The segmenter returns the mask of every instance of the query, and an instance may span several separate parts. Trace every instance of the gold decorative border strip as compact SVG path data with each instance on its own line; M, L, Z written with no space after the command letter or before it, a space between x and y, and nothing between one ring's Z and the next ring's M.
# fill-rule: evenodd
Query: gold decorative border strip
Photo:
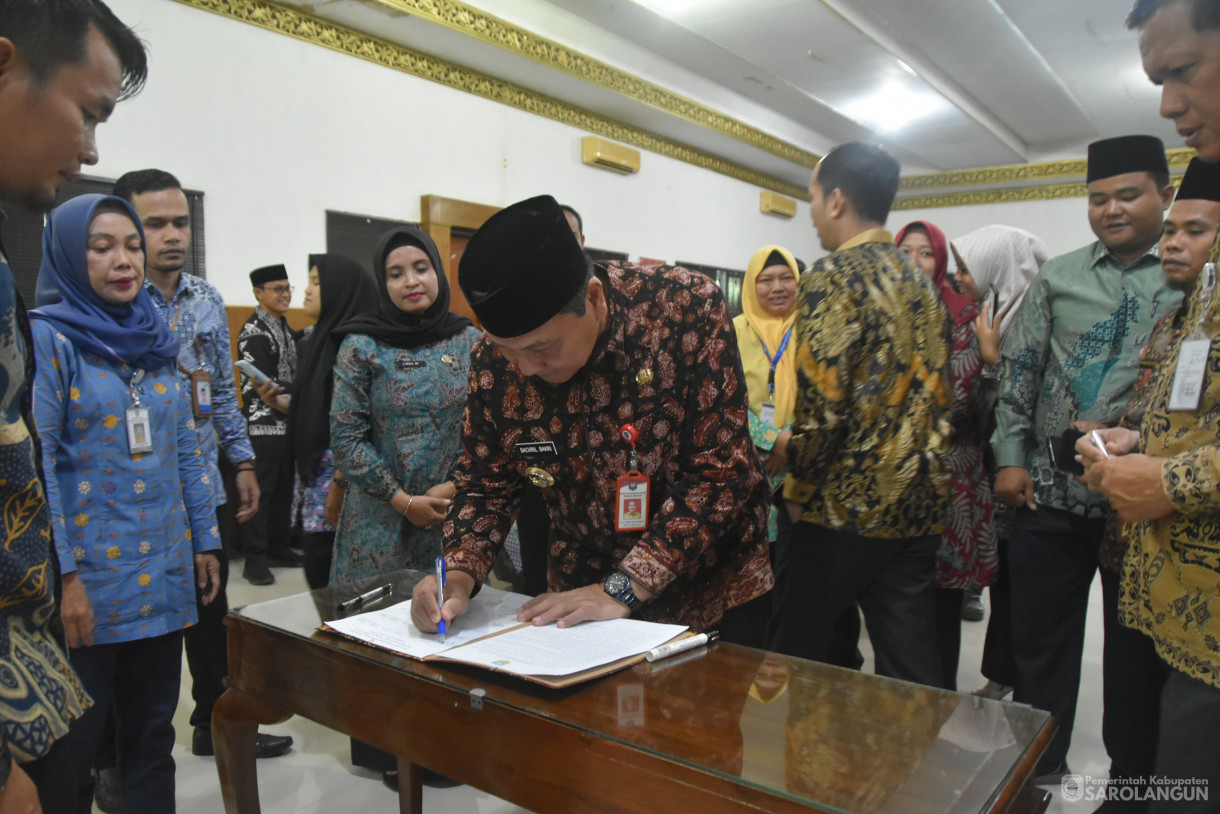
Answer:
M809 193L803 188L681 143L504 81L406 48L402 46L317 18L293 8L259 0L176 0L185 5L263 28L494 101L706 169L761 187L806 200Z
M600 86L702 127L722 134L802 166L813 168L820 156L710 108L493 16L454 0L373 0L381 5L419 17L491 44L566 74Z
M910 196L898 198L892 207L894 211L929 208L938 208L1059 199L1077 197L1086 197L1087 193L1086 185L1082 183L1069 183L1067 184L1041 185L1035 186Z
M896 211L929 208L943 208L960 206L981 205L1052 200L1068 198L1087 198L1087 185L1082 182L1039 185L901 197L896 199L892 209ZM1182 175L1174 169L1180 165L1171 161L1171 181L1175 186L1180 183Z
M1084 158L1058 161L996 166L967 170L904 176L899 189L906 191L913 190L938 189L959 186L980 186L1028 181L1046 181L1064 178L1083 178L1087 172L1087 162ZM1174 148L1166 152L1171 170L1177 168L1184 168L1195 154L1192 148Z

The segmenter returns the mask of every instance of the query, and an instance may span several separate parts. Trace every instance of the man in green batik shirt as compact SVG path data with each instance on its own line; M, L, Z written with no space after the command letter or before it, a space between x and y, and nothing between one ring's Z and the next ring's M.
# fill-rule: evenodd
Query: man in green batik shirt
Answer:
M1140 353L1158 319L1179 306L1181 295L1166 286L1157 250L1164 214L1173 197L1163 143L1152 136L1128 136L1098 141L1088 147L1088 219L1098 241L1047 262L1027 292L1002 349L1002 382L992 442L998 468L996 496L1018 508L1008 559L1012 588L1013 644L1018 680L1016 699L1053 712L1060 727L1038 765L1038 782L1058 783L1065 772L1077 700L1089 590L1098 567L1098 550L1104 529L1105 499L1053 465L1046 444L1071 428L1084 429L1115 424L1122 415L1139 373ZM1068 462L1075 456L1072 442L1064 446Z

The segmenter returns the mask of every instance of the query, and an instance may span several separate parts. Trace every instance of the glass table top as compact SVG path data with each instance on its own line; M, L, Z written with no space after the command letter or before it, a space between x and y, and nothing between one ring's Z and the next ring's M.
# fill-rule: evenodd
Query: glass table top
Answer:
M408 599L422 572L403 573L245 606L232 612L250 622L464 692L485 690L484 700L557 721L601 738L620 742L784 797L834 810L858 812L975 812L989 810L1001 788L1010 783L1021 757L1049 723L1050 714L1022 705L964 695L724 643L635 667L560 691L475 667L418 661L376 649L318 629L321 623L344 617L337 604L377 585L392 583L394 594L367 609L378 610Z

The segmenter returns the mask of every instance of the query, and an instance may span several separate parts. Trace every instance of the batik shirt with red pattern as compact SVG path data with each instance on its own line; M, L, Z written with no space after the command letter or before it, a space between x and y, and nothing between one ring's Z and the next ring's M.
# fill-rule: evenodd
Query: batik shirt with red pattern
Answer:
M715 624L726 610L764 594L774 584L767 551L768 485L749 434L747 393L735 338L720 289L704 275L676 267L643 268L616 263L597 267L607 295L608 325L585 366L570 381L557 385L522 376L485 337L473 348L463 435L464 453L456 474L457 494L444 528L447 564L484 581L514 519L521 490L534 488L525 471L532 467L545 471L554 484L541 489L551 521L548 569L549 590L562 592L600 582L619 568L658 596L635 612L636 618L685 624L701 630ZM629 446L619 435L626 423L637 428L640 470L651 479L650 521L645 531L615 532L616 480L629 470Z

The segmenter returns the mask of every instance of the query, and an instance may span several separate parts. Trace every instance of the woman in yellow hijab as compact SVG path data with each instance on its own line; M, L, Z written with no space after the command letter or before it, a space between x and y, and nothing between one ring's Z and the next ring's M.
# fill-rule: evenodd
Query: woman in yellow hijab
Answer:
M791 433L789 426L793 418L796 388L796 343L793 334L796 312L799 266L794 256L783 247L772 245L758 249L751 258L742 287L742 314L733 319L749 395L751 436L763 459L774 487L782 481L786 468L786 449ZM771 510L770 537L774 542L776 534L775 508Z

